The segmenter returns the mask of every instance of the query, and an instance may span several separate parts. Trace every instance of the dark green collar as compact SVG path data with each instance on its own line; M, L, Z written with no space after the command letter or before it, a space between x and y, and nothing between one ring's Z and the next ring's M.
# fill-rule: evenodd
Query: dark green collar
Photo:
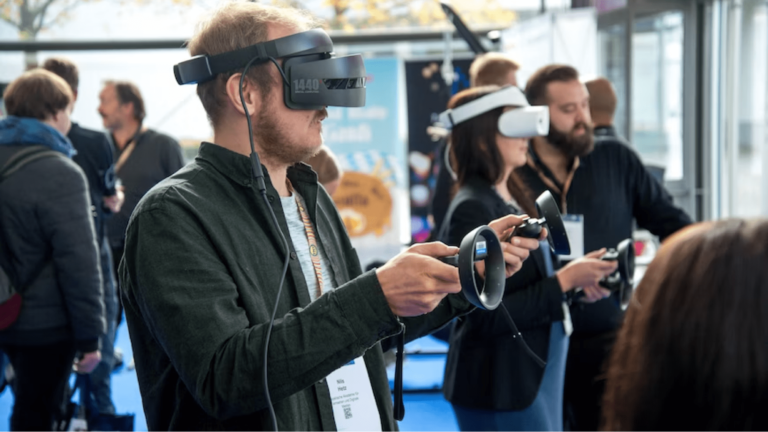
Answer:
M208 142L202 142L196 159L206 162L236 183L250 187L252 183L251 161L249 157L240 154L218 145ZM307 164L303 163L298 163L288 169L287 174L290 181L297 189L301 193L303 188L300 184L316 186L317 180L317 176ZM267 168L262 165L262 169L265 176L265 183L270 190L272 185Z

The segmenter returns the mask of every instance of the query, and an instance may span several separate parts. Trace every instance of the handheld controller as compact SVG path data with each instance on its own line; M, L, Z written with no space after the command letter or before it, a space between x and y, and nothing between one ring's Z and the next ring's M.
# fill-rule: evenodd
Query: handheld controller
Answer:
M484 225L477 228L465 236L460 245L460 251L458 255L440 258L442 262L458 267L460 281L465 298L476 307L486 310L495 310L501 302L504 291L506 276L503 252L500 241L495 232L489 227ZM486 265L484 283L483 287L478 287L475 275L475 262L484 261Z
M609 249L600 260L607 261L618 261L617 270L600 281L599 285L607 290L611 291L611 297L618 307L622 310L626 310L631 300L634 290L635 252L632 239L626 239L618 244L617 249ZM583 291L579 291L574 294L574 299L578 299L584 296Z
M543 228L547 228L548 234L547 239L552 250L559 255L570 255L570 245L563 221L559 210L553 196L549 191L545 191L536 199L536 208L541 218L526 218L522 224L515 228L506 241L508 241L514 236L536 239L540 237Z

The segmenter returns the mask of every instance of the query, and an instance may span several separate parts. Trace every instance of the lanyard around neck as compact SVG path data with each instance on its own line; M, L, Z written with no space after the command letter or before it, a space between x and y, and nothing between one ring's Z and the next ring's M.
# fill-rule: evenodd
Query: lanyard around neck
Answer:
M119 157L117 162L115 164L115 172L118 173L128 159L132 153L141 134L142 129L142 125L140 122L138 128L134 135L130 138ZM114 143L114 136L113 141Z
M323 292L323 284L322 269L316 237L311 220L299 196L294 190L290 182L286 179L289 191L293 194L304 228L308 243L310 256L317 281L316 298L319 298Z
M541 160L531 144L529 148L529 158L527 158L527 165L533 169L548 189L560 195L561 201L561 213L567 214L567 203L566 198L576 171L580 165L580 158L576 157L573 162L572 166L567 175L565 182L561 185L557 180L552 172Z

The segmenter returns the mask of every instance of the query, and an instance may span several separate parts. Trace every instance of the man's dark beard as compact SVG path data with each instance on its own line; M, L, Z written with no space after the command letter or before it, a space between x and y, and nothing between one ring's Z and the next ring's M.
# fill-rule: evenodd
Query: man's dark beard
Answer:
M582 157L590 153L594 147L593 128L585 123L581 122L576 124L570 133L564 133L560 131L550 122L549 133L547 137L548 142L561 150L566 155L571 158ZM573 133L580 126L584 128L585 133L577 138Z

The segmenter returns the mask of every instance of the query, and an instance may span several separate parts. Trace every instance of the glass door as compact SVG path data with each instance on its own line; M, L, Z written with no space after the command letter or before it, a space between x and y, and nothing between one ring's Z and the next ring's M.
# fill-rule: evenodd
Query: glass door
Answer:
M611 11L598 17L599 51L599 69L601 74L613 82L619 101L616 114L615 125L631 143L645 164L662 179L678 205L695 218L698 214L695 183L696 175L696 105L697 101L696 38L697 11L696 2L677 0L629 0L624 8Z
M632 127L630 139L645 163L650 166L663 170L663 178L670 183L680 181L684 179L683 148L683 41L683 13L679 11L670 11L636 19L632 36Z

